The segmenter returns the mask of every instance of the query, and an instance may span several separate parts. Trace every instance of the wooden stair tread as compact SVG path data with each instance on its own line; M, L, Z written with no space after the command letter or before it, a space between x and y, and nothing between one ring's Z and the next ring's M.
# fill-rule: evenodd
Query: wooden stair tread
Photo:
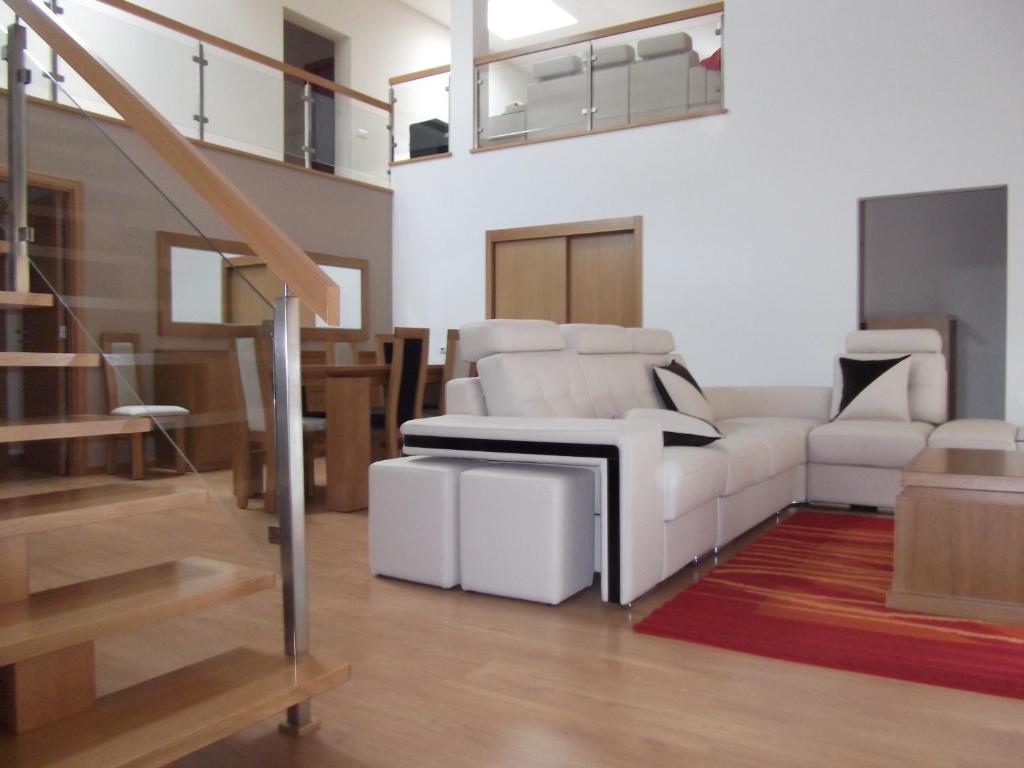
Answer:
M204 504L209 500L206 489L133 482L103 485L0 499L0 539L116 519L141 514Z
M0 443L23 442L38 440L92 437L147 432L151 430L151 420L147 417L132 417L101 415L78 415L72 416L7 420L0 422Z
M100 355L95 353L61 353L39 352L22 352L0 351L0 367L98 367L100 363Z
M54 306L54 296L48 293L44 293L9 291L0 291L0 309L4 310L13 309L40 308L46 308Z
M0 765L10 768L156 768L257 723L304 700L346 682L350 676L349 664L323 656L308 655L299 659L239 648L103 697L90 710L18 736L0 736Z
M197 557L175 561L31 594L26 600L0 605L0 667L94 639L274 587L275 573L220 561Z

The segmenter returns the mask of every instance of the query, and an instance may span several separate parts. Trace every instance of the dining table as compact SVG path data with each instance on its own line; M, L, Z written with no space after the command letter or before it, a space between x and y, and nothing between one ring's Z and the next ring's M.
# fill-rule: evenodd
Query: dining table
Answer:
M368 471L372 458L371 433L371 409L373 390L378 387L387 392L391 371L391 364L374 364L324 365L302 366L303 384L324 381L326 426L326 508L331 511L348 512L366 509L368 505ZM427 384L440 384L443 377L443 364L428 365L426 380Z

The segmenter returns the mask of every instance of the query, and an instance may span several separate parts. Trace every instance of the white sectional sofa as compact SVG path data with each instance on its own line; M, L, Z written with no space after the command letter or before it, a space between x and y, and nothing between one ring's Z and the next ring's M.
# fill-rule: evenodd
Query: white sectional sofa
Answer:
M592 71L593 127L598 128L645 122L718 105L722 100L722 72L702 65L688 34L681 32L639 40L635 46L627 43L595 48L593 52ZM529 68L534 79L526 85L525 102L509 104L502 114L490 117L485 128L484 141L503 143L538 139L585 129L587 124L588 86L585 62L580 55L569 53L536 62Z
M449 415L407 422L402 429L406 454L500 461L595 467L601 475L597 502L602 598L626 605L693 560L720 547L794 502L813 501L892 507L899 489L900 468L930 441L947 446L1015 449L1013 426L1002 422L967 420L945 424L945 362L933 331L866 331L849 334L847 357L884 358L895 352L912 355L909 392L912 422L829 421L838 394L828 387L723 387L704 390L723 438L703 447L666 447L657 414L664 407L655 388L652 368L681 360L669 331L581 325L560 326L544 321L492 320L466 326L460 330L461 355L478 366L478 378L453 380L446 391Z

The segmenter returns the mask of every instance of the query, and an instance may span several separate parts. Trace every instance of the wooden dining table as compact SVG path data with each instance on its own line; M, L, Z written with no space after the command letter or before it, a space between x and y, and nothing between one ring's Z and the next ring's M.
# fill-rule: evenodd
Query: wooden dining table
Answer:
M387 392L392 367L388 364L356 364L335 366L302 366L303 383L325 380L326 444L326 508L333 511L349 512L368 508L368 469L372 459L371 440L371 407L373 388L380 386ZM443 364L428 365L426 380L428 384L440 384L443 377Z

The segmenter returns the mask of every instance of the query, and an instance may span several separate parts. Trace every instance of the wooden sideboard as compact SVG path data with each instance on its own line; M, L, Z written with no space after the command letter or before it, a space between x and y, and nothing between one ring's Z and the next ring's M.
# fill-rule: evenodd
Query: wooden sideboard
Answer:
M153 358L154 401L161 404L179 405L188 409L191 414L186 442L188 458L199 471L230 468L235 434L235 426L242 417L240 405L236 400L232 377L236 377L230 353L226 350L155 350Z

